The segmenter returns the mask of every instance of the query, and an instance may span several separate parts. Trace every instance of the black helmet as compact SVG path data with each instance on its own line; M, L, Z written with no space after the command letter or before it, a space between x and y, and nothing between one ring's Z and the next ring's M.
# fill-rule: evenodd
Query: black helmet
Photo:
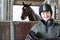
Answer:
M39 9L39 13L41 16L41 12L48 11L50 11L52 16L52 9L50 5L48 4L42 4Z

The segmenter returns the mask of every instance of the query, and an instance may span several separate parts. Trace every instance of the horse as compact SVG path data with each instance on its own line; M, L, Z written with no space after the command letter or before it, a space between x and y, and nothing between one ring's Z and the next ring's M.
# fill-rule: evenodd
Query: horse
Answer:
M36 14L35 13L30 6L32 4L25 4L23 3L22 13L21 18L23 20L25 20L27 16L29 19L29 21L39 21L40 19L40 17Z

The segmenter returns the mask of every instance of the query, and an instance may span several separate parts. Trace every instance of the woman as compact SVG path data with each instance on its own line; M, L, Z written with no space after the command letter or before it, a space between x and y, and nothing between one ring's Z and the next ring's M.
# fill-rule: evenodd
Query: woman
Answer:
M60 25L53 20L52 17L52 10L50 5L48 4L42 4L39 9L39 13L41 17L41 19L42 20L38 21L38 23L33 26L26 37L26 39L24 40L58 40L59 39L60 29Z

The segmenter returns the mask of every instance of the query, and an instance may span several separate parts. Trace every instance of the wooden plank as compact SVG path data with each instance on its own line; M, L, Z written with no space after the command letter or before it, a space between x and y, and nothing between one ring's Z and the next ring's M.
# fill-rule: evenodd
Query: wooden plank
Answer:
M16 1L41 1L42 2L44 0L13 0Z
M21 1L17 0L19 1L14 1L13 5L22 5L23 2L27 4L33 3L32 4L34 7L35 5L38 6L44 1L40 2L42 1Z
M25 38L28 32L35 23L38 23L36 22L18 22L20 23L14 22L14 34L15 38L14 36L15 39L13 40L25 40Z
M10 22L0 22L0 40L10 40Z

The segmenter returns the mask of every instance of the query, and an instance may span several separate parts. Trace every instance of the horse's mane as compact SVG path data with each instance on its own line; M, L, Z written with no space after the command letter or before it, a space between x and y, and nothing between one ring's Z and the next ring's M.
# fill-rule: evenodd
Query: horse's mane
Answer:
M36 14L32 8L30 7L31 10L30 11L34 14Z
M38 15L34 12L34 11L30 6L30 12L33 16L34 15L33 17L35 18L35 15L37 19L38 17L40 19Z

